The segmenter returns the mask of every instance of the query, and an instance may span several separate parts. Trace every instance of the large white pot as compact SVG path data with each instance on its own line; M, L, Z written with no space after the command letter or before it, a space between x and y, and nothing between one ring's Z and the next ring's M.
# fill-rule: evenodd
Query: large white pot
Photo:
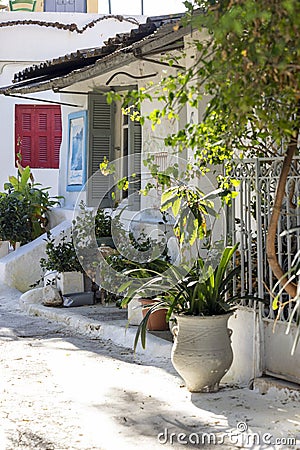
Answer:
M205 317L197 316L176 315L177 325L172 330L175 338L171 356L174 367L184 380L189 391L194 392L215 392L218 390L220 381L232 364L233 356L230 337L232 332L227 327L227 323L231 314L224 314L226 315L210 316Z

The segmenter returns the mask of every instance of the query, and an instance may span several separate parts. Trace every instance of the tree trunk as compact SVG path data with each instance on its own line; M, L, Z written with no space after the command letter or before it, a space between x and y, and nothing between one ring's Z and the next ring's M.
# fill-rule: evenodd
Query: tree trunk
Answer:
M288 281L288 277L284 275L284 273L278 261L276 250L276 238L278 222L279 222L282 204L285 196L286 181L289 173L292 161L297 149L297 136L296 138L292 138L288 146L286 155L284 159L282 168L277 186L274 204L268 228L266 247L268 261L272 271L279 282L279 279L282 286ZM293 299L296 295L297 286L291 282L285 288L286 291Z

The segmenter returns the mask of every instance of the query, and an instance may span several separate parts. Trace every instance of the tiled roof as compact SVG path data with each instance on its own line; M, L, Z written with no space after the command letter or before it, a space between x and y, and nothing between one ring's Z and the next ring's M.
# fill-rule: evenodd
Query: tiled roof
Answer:
M102 47L91 48L78 50L69 54L28 67L15 74L13 83L19 83L26 84L26 80L38 81L42 81L53 78L64 76L75 70L82 69L92 65L98 60L112 54L118 50L129 48L134 44L155 33L159 34L173 27L175 23L178 23L183 14L160 16L148 18L145 23L141 24L137 27L126 33L119 34L107 40Z

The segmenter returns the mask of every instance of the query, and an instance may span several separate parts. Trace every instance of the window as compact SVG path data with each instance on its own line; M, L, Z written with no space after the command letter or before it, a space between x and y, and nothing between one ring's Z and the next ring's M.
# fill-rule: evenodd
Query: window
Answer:
M59 160L60 148L62 137L61 112L60 106L56 105L52 106L44 105L16 105L15 110L15 153L17 161L17 154L20 153L22 157L22 165L28 165L32 168L59 168Z
M47 12L69 12L86 13L87 11L87 4L86 0L45 0L44 3L44 11Z
M128 195L129 193L129 210L139 210L140 204L140 195L137 193L141 186L140 180L141 162L140 154L142 141L141 138L141 127L139 123L128 120L128 116L122 116L120 107L113 104L108 105L106 101L106 96L98 94L89 94L89 138L88 179L99 170L99 166L105 157L112 161L121 157L124 157L122 165L118 170L120 178L136 174L134 181L129 184ZM108 178L98 173L88 184L87 200L88 206L98 206L100 199L103 199L100 207L112 207L112 202L108 187L110 182ZM126 197L126 193L122 197Z

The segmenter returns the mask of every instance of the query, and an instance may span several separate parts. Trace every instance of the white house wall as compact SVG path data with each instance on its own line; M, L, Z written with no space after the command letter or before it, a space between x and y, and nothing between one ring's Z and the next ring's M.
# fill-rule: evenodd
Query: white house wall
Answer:
M1 119L0 123L1 143L2 153L0 171L0 191L2 191L4 183L8 181L8 177L16 174L15 161L15 104L31 104L35 102L9 97L0 96L0 115ZM33 169L32 171L35 182L40 183L46 187L51 187L49 192L52 197L58 195L58 189L59 169ZM53 99L52 93L46 92L42 94L44 99ZM32 94L32 98L37 97L39 98L37 94Z
M78 108L62 107L63 132L61 150L59 184L59 194L64 196L65 200L64 204L66 208L74 208L77 201L78 193L66 191L67 179L66 180L67 169L68 145L68 115L69 113L87 109L88 96L83 94L77 95L61 93L59 97L60 101L80 105L82 105ZM157 136L151 132L151 126L148 121L142 128L143 152L148 151L156 152L159 145L164 147L162 138L157 138L165 136L167 132L174 130L167 120L166 125L157 128L158 132ZM105 86L108 79L114 74L120 71L118 70L74 84L65 90L85 93L100 90ZM135 74L139 76L152 73L157 73L161 74L161 66L154 65L147 63L146 65L142 62L137 61L137 63L122 67L121 70L130 74ZM132 79L120 74L114 78L112 85L117 86L124 86L124 90L127 85L133 83ZM148 102L144 104L142 114L150 112L154 109L156 104ZM148 79L157 83L160 79L160 74L158 77ZM148 80L145 80L138 87L145 86ZM142 197L142 202L147 201L147 197ZM145 207L143 202L142 207Z
M59 181L59 187L58 191L60 195L64 197L62 204L66 209L74 209L78 199L79 192L67 192L67 174L68 152L69 129L68 128L68 114L76 112L83 110L87 110L87 102L88 100L86 95L61 95L61 100L73 104L82 105L77 108L62 106L62 131L63 129L62 138L60 158ZM84 192L80 195L83 195L83 200L86 201L86 193Z
M0 27L1 48L0 49L0 60L20 60L43 61L60 56L79 49L89 48L94 46L101 47L108 38L122 32L128 32L140 23L145 22L146 18L141 16L131 16L131 18L124 16L122 21L112 17L101 21L88 28L82 34L74 31L60 29L52 26L30 25L19 25ZM77 24L79 31L86 25L104 16L98 14L76 13L42 13L30 13L30 21L37 21L52 24L57 23L65 25L72 24ZM21 12L1 12L0 21L1 24L10 21L21 21L29 18L29 14Z
M73 52L79 49L102 46L108 37L113 37L118 33L127 32L134 28L136 23L145 22L146 18L140 16L129 19L118 20L114 18L105 19L88 28L82 34L74 31L60 29L51 25L58 23L63 25L76 24L79 30L102 16L97 14L63 13L30 13L30 20L40 22L40 25L15 24L14 26L6 26L5 23L11 21L21 21L28 20L28 12L0 12L0 87L11 85L14 74L29 66ZM2 185L8 180L8 176L16 173L14 158L14 147L15 143L14 130L15 115L14 110L16 104L44 103L25 100L17 98L0 96L0 124L1 146L0 191L4 190ZM65 180L58 179L65 170L51 169L34 169L33 173L36 181L41 183L45 186L52 186L51 195L57 195L60 190L58 186L63 184ZM44 99L54 101L59 101L61 96L50 91L29 95L33 98ZM67 140L64 135L61 147L61 154L65 156ZM84 97L80 96L74 103L82 104ZM69 112L75 112L77 108L69 108ZM70 194L70 205L74 195ZM62 108L62 118L66 114ZM68 95L67 102L72 103ZM62 126L66 128L66 122Z

